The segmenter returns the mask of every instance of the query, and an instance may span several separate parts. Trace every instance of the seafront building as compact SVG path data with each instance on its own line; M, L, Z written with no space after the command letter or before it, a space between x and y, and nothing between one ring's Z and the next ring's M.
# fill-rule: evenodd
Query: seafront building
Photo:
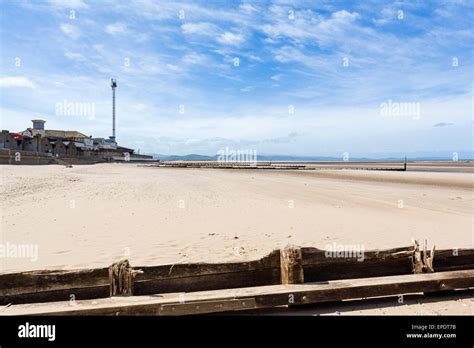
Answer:
M45 128L46 120L34 119L32 127L20 132L11 132L7 130L3 130L0 134L0 163L11 163L12 156L20 157L24 154L24 159L29 159L28 157L36 156L38 158L33 159L34 164L44 164L45 161L39 161L40 157L52 158L67 160L77 163L85 162L88 163L127 160L152 160L151 156L135 154L135 150L118 145L114 139L96 138L84 134L78 131L56 130L50 130Z

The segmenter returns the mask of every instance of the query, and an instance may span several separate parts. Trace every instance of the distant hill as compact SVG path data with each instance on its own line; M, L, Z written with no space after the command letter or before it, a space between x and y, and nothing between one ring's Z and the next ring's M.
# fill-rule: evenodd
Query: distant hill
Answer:
M299 161L303 162L312 161L342 161L342 157L320 156L302 156L280 155L257 155L257 161ZM152 153L150 154L156 159L174 161L212 161L217 160L218 155L213 156L196 154L180 155L167 155ZM407 155L408 160L423 160L427 161L432 160L452 160L452 154L429 155L417 154ZM365 161L376 160L399 161L404 160L404 155L396 156L393 155L389 156L359 157L350 157L349 161ZM459 153L459 160L471 159L473 157L465 156L468 154L463 153Z
M341 160L341 158L332 157L312 156L299 156L277 155L257 155L257 160L260 161L334 161ZM207 161L213 161L218 159L218 155L211 156L205 155L194 154L184 155L171 155L155 154L151 154L155 159L166 160L200 161L198 160Z

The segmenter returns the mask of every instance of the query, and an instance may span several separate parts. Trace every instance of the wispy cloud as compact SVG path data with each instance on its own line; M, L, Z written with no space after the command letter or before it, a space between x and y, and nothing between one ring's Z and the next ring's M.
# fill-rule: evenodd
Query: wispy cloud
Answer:
M78 39L81 35L79 28L74 25L65 23L64 23L60 25L60 28L63 33L69 37L73 39Z
M238 34L230 32L225 32L218 37L217 40L219 43L227 45L231 45L238 46L242 44L245 40L244 36L242 34Z
M34 89L35 85L32 81L27 78L23 77L1 77L0 80L0 87L3 88L27 88Z
M246 87L241 89L240 91L243 92L249 92L253 91L255 87L253 86L248 86Z
M207 64L209 63L209 59L205 54L201 54L194 52L187 54L184 56L182 58L183 63L191 65L202 65Z
M271 79L275 81L280 81L282 76L282 74L277 74L272 76L271 75Z
M82 0L48 0L49 4L53 7L63 9L86 9L90 7Z
M441 123L437 123L432 126L435 127L447 127L455 125L453 124L455 123L445 122L439 122Z
M186 23L182 25L181 26L182 32L185 34L192 34L208 36L214 36L219 31L218 27L214 24L205 22L198 22L196 23Z
M110 34L114 35L119 34L125 34L127 31L127 25L123 23L114 23L106 26L105 31Z
M255 55L250 54L252 55L247 56L250 57L248 58L254 61L256 61L262 63L265 61L260 57Z
M79 53L69 52L65 52L65 57L71 60L81 62L86 61L86 59L83 55Z

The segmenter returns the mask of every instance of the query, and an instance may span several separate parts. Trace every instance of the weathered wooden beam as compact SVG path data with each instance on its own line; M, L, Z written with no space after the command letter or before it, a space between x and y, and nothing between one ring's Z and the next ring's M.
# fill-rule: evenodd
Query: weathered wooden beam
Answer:
M134 283L134 294L141 295L160 293L166 293L186 291L195 291L245 287L265 285L279 284L280 278L280 252L277 250L258 260L239 262L208 264L204 263L163 265L164 266L140 267L143 273L136 276Z
M306 282L329 280L362 278L395 275L409 274L412 273L412 260L414 253L414 247L406 247L383 250L375 250L365 251L362 256L355 253L350 257L342 255L338 255L337 251L330 253L326 250L307 247L309 248L301 248L302 252L304 273ZM474 269L474 249L445 249L436 251L436 255L433 261L433 267L435 272L468 269Z
M147 267L134 267L143 271L141 274L137 274L133 280L133 295L139 295L185 291L195 291L265 285L280 284L280 270L279 251L275 251L259 260L242 262L236 262L209 264L204 263L164 265ZM38 271L6 274L0 275L0 305L52 301L61 301L70 300L72 295L76 299L86 299L101 298L109 296L110 290L109 267L100 269L63 271Z
M452 248L454 249L444 249L436 251L436 255L433 261L433 267L435 272L441 271L445 271L467 269L474 269L474 249Z
M4 296L0 296L0 305L32 303L45 302L62 301L83 300L105 298L110 296L110 285L105 286L87 287L58 290L37 292L21 293Z
M151 278L139 281L135 281L134 286L134 295L140 295L159 293L168 293L184 291L195 291L245 287L267 285L280 284L280 269L264 268L266 269L236 272L209 274L194 276L155 279Z
M64 301L72 299L85 299L107 297L109 294L109 277L107 268L98 268L100 269L78 270L71 270L35 271L16 273L0 274L0 305L5 305L11 303L22 303L52 301Z
M75 288L109 285L109 281L108 268L101 268L97 269L67 270L46 270L15 273L0 274L0 296L14 295L19 293L38 292L68 289Z
M264 286L245 288L195 292L191 293L167 294L148 296L112 297L103 299L78 301L74 303L66 302L13 305L0 311L0 315L177 315L184 315L210 313L250 309L268 308L293 304L311 304L344 300L427 292L441 291L470 288L474 287L474 270L379 277L311 283ZM293 302L289 302L289 298L293 298Z
M280 250L281 284L297 284L304 283L304 276L302 255L301 248L293 246L288 246Z
M231 299L203 301L185 302L165 304L162 304L159 309L160 315L178 316L181 315L191 315L226 312L258 309L254 298L245 298L243 299Z
M316 281L360 278L395 275L408 274L412 273L412 263L413 247L404 247L385 250L365 251L362 255L355 253L349 257L343 254L338 254L337 250L330 251L313 248L302 248L304 273L306 281Z

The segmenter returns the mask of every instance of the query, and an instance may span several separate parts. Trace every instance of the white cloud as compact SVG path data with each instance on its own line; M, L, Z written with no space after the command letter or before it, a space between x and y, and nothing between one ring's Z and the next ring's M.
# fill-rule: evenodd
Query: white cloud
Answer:
M5 88L17 87L24 88L29 88L33 89L35 88L35 84L30 80L24 77L4 77L0 78L0 87Z
M167 69L173 72L180 72L181 70L179 66L172 64L166 64Z
M84 56L83 55L79 53L69 52L65 52L65 57L72 60L80 62L80 61L84 61L86 60Z
M347 21L352 21L358 18L359 16L359 14L355 12L352 12L352 13L345 10L342 10L340 11L335 12L330 16L334 19L344 21L349 20Z
M257 9L249 3L244 3L240 5L239 8L241 11L247 14L249 14L257 11Z
M185 64L196 65L203 65L207 63L208 63L209 60L206 55L193 52L193 53L188 54L183 57L182 60Z
M196 23L186 23L181 26L182 32L185 34L192 34L210 36L217 35L215 34L219 31L218 30L217 26L211 23L205 22L200 22Z
M125 24L121 23L113 23L115 24L110 24L106 26L105 31L108 33L112 35L119 34L123 34L127 32L127 27Z
M327 60L314 55L307 55L297 48L292 46L284 46L275 50L274 51L275 55L274 57L276 61L283 63L294 62L298 62L305 65L310 68L315 69L320 69L328 64Z
M384 25L396 19L397 13L394 8L390 8L386 7L388 8L383 8L381 12L380 13L380 18L373 19L374 24L379 25Z
M64 23L60 25L60 27L61 31L66 35L72 38L72 39L76 39L80 37L81 34L79 29L75 26L70 24L66 24Z
M252 92L250 91L254 90L254 86L248 86L239 90L242 92Z
M212 37L217 37L216 40L219 43L223 45L239 46L244 43L245 39L244 35L240 33L234 33L229 31L223 32L215 24L206 22L198 22L196 23L184 23L181 27L183 33L189 35L196 35Z
M241 44L245 41L244 36L241 34L236 34L229 32L224 32L226 33L220 35L217 39L218 42L222 44L229 45L237 46Z
M56 8L77 9L87 9L89 6L82 0L49 0L50 5Z
M288 38L298 42L309 40L313 43L324 44L334 44L336 40L347 40L347 36L352 28L355 20L359 18L359 14L355 12L349 12L344 10L335 12L328 17L317 15L311 11L299 11L296 19L289 21L287 17L287 12L277 7L272 7L270 22L259 27L268 37L266 41L275 43L277 39Z
M258 56L252 55L251 55L248 57L252 60L260 62L263 62L263 59Z
M278 74L271 76L271 79L275 81L280 81L280 80L282 76L282 74Z

